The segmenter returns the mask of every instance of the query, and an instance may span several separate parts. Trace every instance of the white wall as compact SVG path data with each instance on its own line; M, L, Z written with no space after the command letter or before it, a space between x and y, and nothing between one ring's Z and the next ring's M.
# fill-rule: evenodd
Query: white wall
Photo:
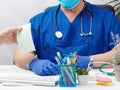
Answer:
M0 30L3 30L1 29L14 26L18 26L28 23L29 19L36 14L44 10L46 7L51 6L57 4L56 0L0 0ZM4 45L0 46L0 64L12 64L12 55L16 47L16 44L12 44L14 45ZM92 3L103 3L109 0L86 0Z
M110 0L85 0L94 4L103 4L109 1L112 1Z

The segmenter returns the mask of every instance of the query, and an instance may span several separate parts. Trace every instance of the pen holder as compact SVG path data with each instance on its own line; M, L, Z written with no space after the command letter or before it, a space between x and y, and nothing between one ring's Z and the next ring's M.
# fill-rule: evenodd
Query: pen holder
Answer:
M68 65L59 65L60 69L59 78L59 86L62 87L76 87L76 64L72 64Z

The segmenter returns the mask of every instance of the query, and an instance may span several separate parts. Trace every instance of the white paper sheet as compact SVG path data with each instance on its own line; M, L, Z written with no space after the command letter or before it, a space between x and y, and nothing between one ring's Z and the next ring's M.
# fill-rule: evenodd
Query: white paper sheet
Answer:
M18 46L20 49L21 53L29 52L34 51L35 51L35 49L32 38L31 31L31 24L29 23L20 27L24 28L22 29L23 30L17 33L17 38Z

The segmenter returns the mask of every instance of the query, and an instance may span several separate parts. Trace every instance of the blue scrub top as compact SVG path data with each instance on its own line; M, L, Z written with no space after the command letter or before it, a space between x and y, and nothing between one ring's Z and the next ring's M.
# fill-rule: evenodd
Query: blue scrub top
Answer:
M58 6L55 6L51 8L46 11L35 16L30 20L31 24L31 27L32 35L36 50L35 52L37 55L39 59L48 59L52 61L54 57L58 51L62 54L68 54L71 52L77 52L78 55L87 56L97 54L104 53L112 49L115 46L110 46L110 43L114 42L112 41L111 32L112 32L115 34L120 34L120 23L112 11L110 11L101 7L96 6L89 3L87 3L87 5L89 9L92 13L92 20L93 18L92 25L92 35L90 36L80 36L81 32L80 24L81 26L80 17L81 13L76 17L72 23L69 21L61 9L59 9L57 15L56 19L58 24L59 30L62 32L63 36L61 39L59 39L55 36L56 28L55 22L54 19L54 15ZM87 15L89 14L84 14L83 19L83 32L85 33L89 32L90 28L90 16Z

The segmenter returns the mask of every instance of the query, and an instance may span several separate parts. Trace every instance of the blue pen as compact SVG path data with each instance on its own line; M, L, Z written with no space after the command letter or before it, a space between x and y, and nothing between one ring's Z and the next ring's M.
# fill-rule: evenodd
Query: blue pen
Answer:
M62 64L59 58L60 57L55 56L54 58L58 64L59 65L61 65Z
M63 72L63 68L59 65L63 65L62 64L60 61L59 57L57 56L54 57L54 58L60 67L60 71L63 78L63 81L66 86L68 84L66 83L67 81L65 77L65 73Z
M62 58L60 52L57 52L57 57L58 57L60 62L61 62L62 65L63 63Z
M67 57L64 57L62 60L63 64L66 64L67 62Z

